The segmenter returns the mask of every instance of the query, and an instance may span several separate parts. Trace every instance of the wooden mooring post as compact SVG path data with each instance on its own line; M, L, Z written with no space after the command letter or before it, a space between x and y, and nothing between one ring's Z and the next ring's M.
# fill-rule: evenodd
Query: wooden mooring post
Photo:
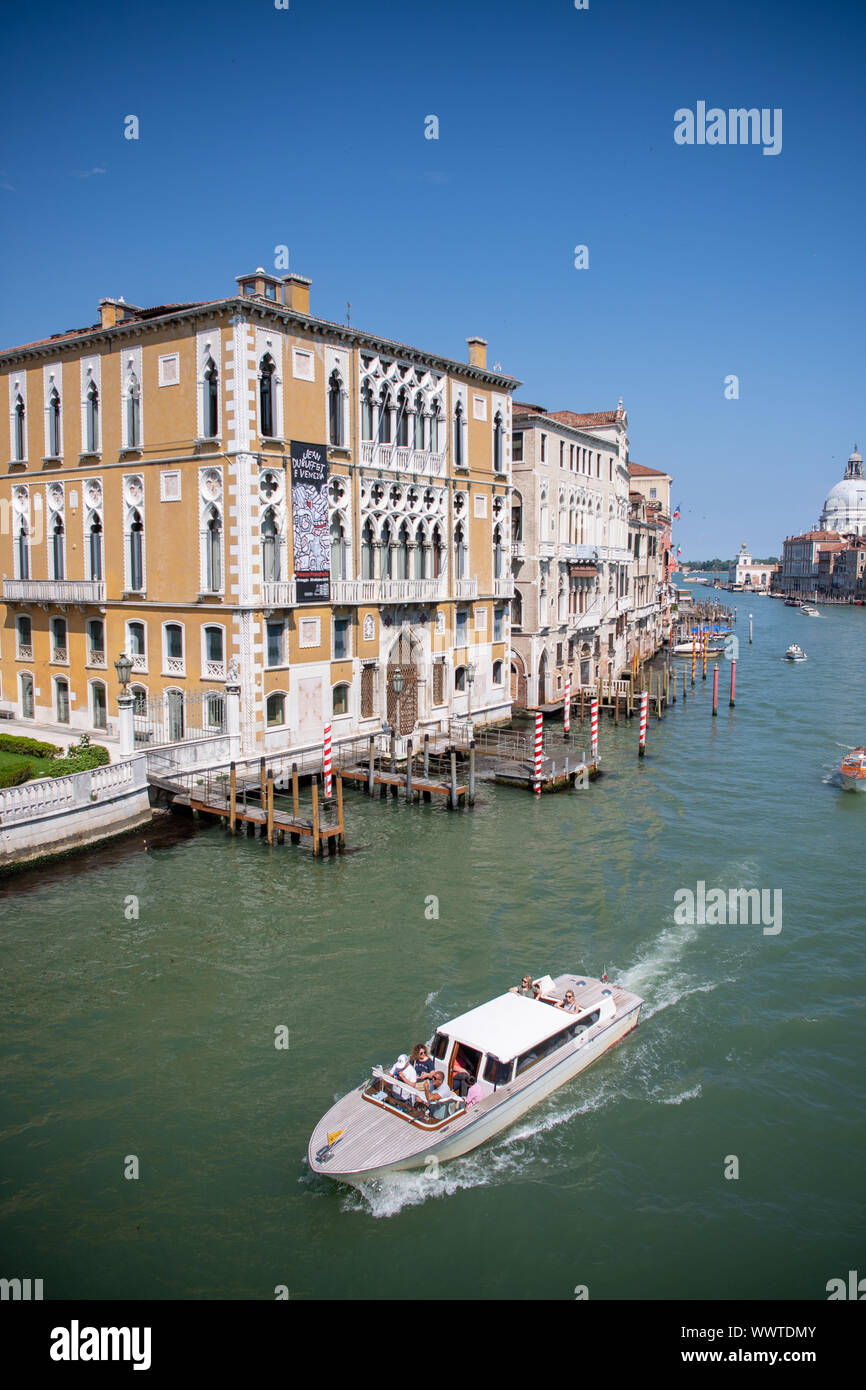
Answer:
M369 796L373 797L375 788L375 735L369 735L368 760L368 771L367 792Z
M292 763L292 789L293 811L293 817L296 821L300 818L299 805L299 790L298 767L296 762Z
M235 762L231 762L230 767L229 822L229 828L232 835L236 835L237 803L237 775Z
M423 770L423 775L425 780L429 780L429 733L425 733L424 736L423 753L424 757Z
M450 788L449 805L451 809L456 809L458 804L457 787L456 752L456 746L452 743L450 747Z
M269 845L273 845L274 841L274 778L273 771L269 770L267 774L266 795L267 835L267 840Z
M315 774L311 783L312 798L313 851L314 857L319 856L321 849L319 807L318 786Z
M411 802L413 794L412 791L412 765L413 749L411 737L407 741L406 781L406 798L407 802Z
M267 791L266 787L267 777L266 761L265 757L260 757L260 800L263 809L265 807Z
M468 795L469 806L473 806L475 802L475 768L476 746L474 739L470 741L469 750L469 772Z
M343 802L343 781L341 772L337 770L336 777L336 793L339 836L339 845L342 849L345 845Z

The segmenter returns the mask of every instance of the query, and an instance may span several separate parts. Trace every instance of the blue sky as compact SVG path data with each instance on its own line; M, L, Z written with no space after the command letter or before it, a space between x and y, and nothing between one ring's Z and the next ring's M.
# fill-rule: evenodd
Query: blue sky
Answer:
M855 441L866 446L864 383L864 7L855 0L698 3L693 0L593 0L580 12L571 0L447 0L443 3L292 0L286 12L265 1L121 5L96 2L84 7L53 3L8 14L0 189L3 223L1 342L5 347L94 321L99 297L119 294L140 305L220 296L233 290L235 275L274 261L274 246L289 245L291 268L312 278L312 312L354 324L464 360L470 334L489 339L489 359L524 382L517 395L555 409L610 409L621 393L629 414L632 458L673 473L683 557L733 553L742 538L759 554L778 553L784 535L814 522ZM783 108L782 152L768 157L759 146L677 146L673 112L701 101L715 107ZM124 116L139 116L140 140L123 139ZM439 117L439 140L424 139L425 115ZM589 247L589 269L573 268L577 244ZM728 373L739 376L739 400L723 396Z

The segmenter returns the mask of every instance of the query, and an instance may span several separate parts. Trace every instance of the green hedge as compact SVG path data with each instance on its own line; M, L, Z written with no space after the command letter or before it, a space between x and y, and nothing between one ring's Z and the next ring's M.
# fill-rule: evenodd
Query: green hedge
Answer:
M12 787L19 785L29 780L33 775L34 770L32 764L25 764L17 768L0 770L0 789Z
M107 765L110 761L109 751L104 746L90 744L85 746L71 746L66 757L56 759L50 775L67 775L78 772L91 770L97 767Z
M61 754L61 748L52 744L14 735L0 735L0 751L14 754L29 755L36 757L51 758Z

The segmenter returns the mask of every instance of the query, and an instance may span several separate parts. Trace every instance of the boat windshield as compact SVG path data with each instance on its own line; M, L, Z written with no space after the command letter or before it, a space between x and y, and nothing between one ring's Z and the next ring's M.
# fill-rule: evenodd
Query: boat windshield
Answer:
M513 1061L503 1063L493 1056L488 1054L484 1070L484 1079L495 1087L504 1086L510 1082L513 1068Z
M444 1059L449 1045L449 1039L447 1035L437 1032L434 1038L431 1050L431 1054L435 1059L440 1060Z

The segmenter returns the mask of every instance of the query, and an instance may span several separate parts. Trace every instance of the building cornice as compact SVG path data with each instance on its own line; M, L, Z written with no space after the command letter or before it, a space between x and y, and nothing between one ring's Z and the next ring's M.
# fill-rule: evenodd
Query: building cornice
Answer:
M518 379L352 328L263 301L258 302L245 297L202 303L145 320L134 320L109 327L95 326L72 334L0 351L0 365L13 365L20 362L58 357L68 350L77 351L88 345L110 345L161 331L167 328L225 316L245 322L270 322L290 327L352 347L364 348L376 354L398 358L403 356L430 369L461 376L511 393L523 383Z

